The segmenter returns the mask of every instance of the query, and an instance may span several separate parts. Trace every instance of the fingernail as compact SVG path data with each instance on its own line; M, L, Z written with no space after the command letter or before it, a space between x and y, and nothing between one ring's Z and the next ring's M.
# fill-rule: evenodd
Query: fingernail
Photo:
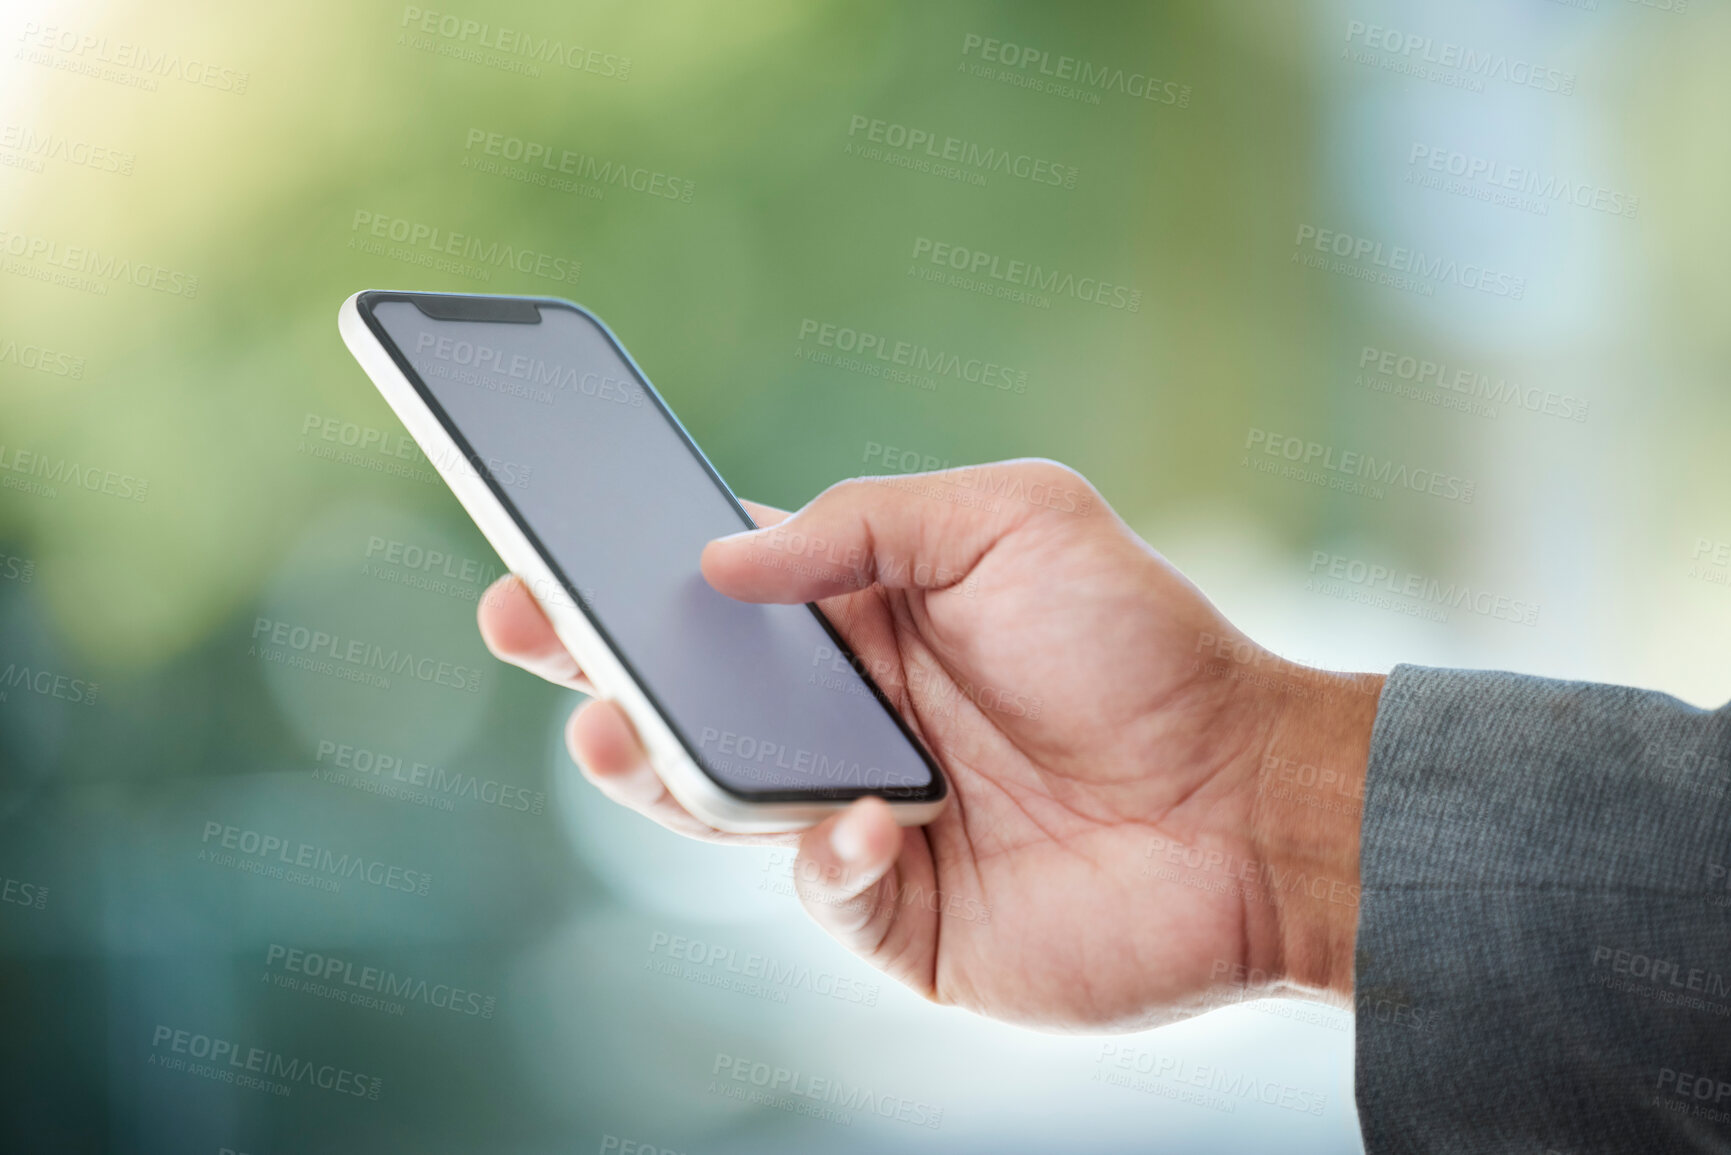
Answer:
M845 865L858 865L867 851L865 825L869 814L863 809L856 807L845 813L832 830L830 837L831 846L838 859Z

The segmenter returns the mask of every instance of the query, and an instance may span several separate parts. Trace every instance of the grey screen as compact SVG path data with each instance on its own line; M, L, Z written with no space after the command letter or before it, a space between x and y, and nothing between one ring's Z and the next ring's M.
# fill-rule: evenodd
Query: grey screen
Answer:
M808 606L739 603L714 591L700 574L699 557L706 542L749 525L636 371L597 323L576 309L541 304L539 324L435 319L407 300L382 300L372 314L500 489L702 766L720 783L740 794L906 793L932 785L931 768Z

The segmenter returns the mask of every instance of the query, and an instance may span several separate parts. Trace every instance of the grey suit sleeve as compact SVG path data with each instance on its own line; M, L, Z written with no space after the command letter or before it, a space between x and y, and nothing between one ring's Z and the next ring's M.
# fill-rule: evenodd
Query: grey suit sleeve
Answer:
M1362 819L1362 886L1356 958L1356 1096L1367 1153L1445 1153L1731 1151L1731 709L1700 711L1666 695L1613 686L1401 666L1385 685L1374 728Z

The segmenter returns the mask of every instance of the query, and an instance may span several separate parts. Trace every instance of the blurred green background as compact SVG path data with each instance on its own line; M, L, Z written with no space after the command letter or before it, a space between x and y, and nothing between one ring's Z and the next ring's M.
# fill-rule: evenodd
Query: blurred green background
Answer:
M572 697L489 661L472 628L474 603L498 563L428 467L383 449L401 429L336 337L337 304L365 286L568 295L606 319L738 493L789 507L850 474L1039 454L1071 463L1250 632L1291 657L1356 669L1416 660L1629 682L1717 705L1731 691L1730 330L1730 9L1660 2L1025 4L220 4L161 2L8 5L0 97L0 874L13 885L0 909L8 1149L147 1151L674 1151L939 1150L1355 1150L1349 1017L1301 1005L1225 1011L1124 1044L1304 1089L1327 1102L1322 1114L1182 1101L1175 1079L1147 1094L1098 1082L1099 1041L1046 1039L930 1008L845 956L802 920L773 853L690 846L597 802L568 767L557 733ZM710 1080L722 1054L942 1107L936 1130L859 1113L846 1125L730 1100ZM475 692L401 679L382 689L295 668L257 640L263 621L359 637L479 670ZM164 1067L177 1029L379 1078L378 1099L298 1085L288 1096ZM347 881L337 893L251 872L220 854L229 826L432 875L426 895ZM1470 503L1400 486L1365 495L1263 470L1287 437L1467 483ZM1006 366L1019 391L938 373L903 381L835 363L826 324ZM979 291L928 259L940 244L1125 288L1113 304L1053 291L1027 302ZM493 1000L485 1017L416 996L364 1007L306 988L304 951ZM1530 621L1381 592L1335 568L1337 559L1520 603ZM584 155L593 178L550 185L485 150L487 134ZM577 266L575 282L433 251L454 234ZM1481 78L1390 48L1389 29L1513 62ZM1453 273L1379 284L1372 245L1421 251ZM753 953L830 980L718 986ZM895 144L908 129L959 142L947 167ZM392 767L439 767L441 788L388 794ZM1402 358L1443 366L1450 391L1403 379ZM1467 266L1502 272L1518 295L1474 290ZM665 973L676 940L707 945Z

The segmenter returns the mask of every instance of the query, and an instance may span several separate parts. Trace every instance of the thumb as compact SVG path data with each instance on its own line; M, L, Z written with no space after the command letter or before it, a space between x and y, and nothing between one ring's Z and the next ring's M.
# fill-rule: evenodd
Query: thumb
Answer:
M835 484L790 518L776 525L718 539L707 544L701 559L703 575L717 591L744 601L786 603L817 601L876 584L891 588L936 591L961 585L996 542L1043 507L1022 495L1059 486L1087 488L1087 483L1064 467L1049 462L1019 461L922 474L858 478Z
M882 943L897 913L893 883L886 880L900 852L904 835L883 799L868 796L853 802L845 811L804 833L794 869L795 889L806 909L818 924L850 950L869 959Z

